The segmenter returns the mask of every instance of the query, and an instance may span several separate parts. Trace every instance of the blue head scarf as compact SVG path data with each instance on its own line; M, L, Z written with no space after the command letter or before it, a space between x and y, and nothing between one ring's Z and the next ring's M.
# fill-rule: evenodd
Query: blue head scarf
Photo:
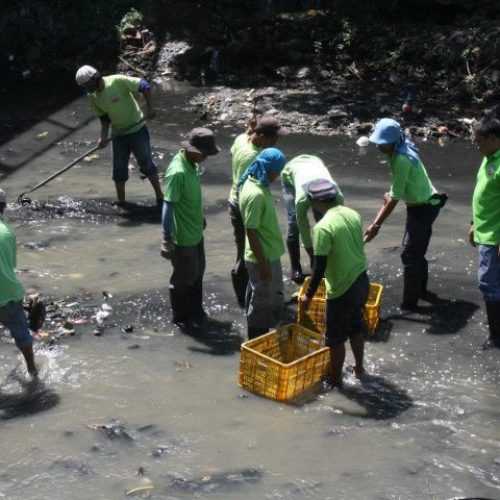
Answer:
M238 183L239 187L243 184L249 176L251 176L258 180L262 185L267 186L269 185L268 174L274 172L281 172L285 165L286 159L283 153L278 148L266 148L260 152L253 162L250 164L242 175Z
M392 119L384 118L378 122L369 138L369 141L377 145L388 144L394 144L395 148L395 152L405 156L416 166L420 162L419 151L415 144L408 139L406 137L399 123Z

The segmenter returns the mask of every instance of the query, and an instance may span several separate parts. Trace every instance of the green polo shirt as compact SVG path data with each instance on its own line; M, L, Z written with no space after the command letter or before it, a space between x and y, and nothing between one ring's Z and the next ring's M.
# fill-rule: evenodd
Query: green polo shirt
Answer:
M112 124L112 134L120 134L121 130L143 119L143 113L133 95L138 92L140 82L140 78L129 77L124 75L112 75L103 77L104 87L102 91L91 93L89 96L94 112L98 118L107 114ZM130 134L137 131L146 125L142 122L123 133Z
M333 182L338 190L337 200L339 205L344 205L344 197L337 184L331 176L328 170L321 159L315 156L305 154L295 157L286 164L281 174L282 184L293 187L295 191L295 204L297 224L302 242L305 248L312 247L311 227L307 215L311 205L307 193L308 187L311 182L315 180L325 179Z
M17 278L14 271L17 261L17 256L16 237L12 227L3 220L0 215L0 307L4 306L10 302L17 302L23 300L25 291L22 285Z
M328 210L313 229L313 240L314 254L318 256L327 256L327 265L325 273L326 291L327 300L342 296L350 287L361 273L366 270L367 265L363 244L362 219L356 211L344 206L337 206Z
M248 134L244 133L237 136L231 148L232 168L232 184L229 197L229 200L236 204L238 203L238 183L242 175L250 164L260 152L260 148L254 145L250 140Z
M396 153L389 155L389 164L392 180L392 185L390 191L390 196L396 200L403 200L408 205L419 205L428 203L431 196L437 192L429 178L423 163L420 160L417 165L413 164L406 156ZM432 200L430 204L438 204L440 200Z
M477 175L476 184L473 195L472 203L474 230L474 241L479 244L492 245L496 245L500 244L500 149L492 155L483 159Z
M173 209L172 240L176 245L183 246L195 246L200 242L203 236L203 215L202 196L200 176L197 163L190 163L186 158L183 151L179 151L173 158L165 171L164 182L164 200L174 204Z
M264 255L269 262L279 259L285 252L285 248L281 232L276 214L270 189L264 186L257 180L249 176L242 186L240 191L239 202L240 210L244 224L245 229L254 229L257 231ZM245 260L251 262L256 262L256 259L250 247L248 239L246 237L245 248Z

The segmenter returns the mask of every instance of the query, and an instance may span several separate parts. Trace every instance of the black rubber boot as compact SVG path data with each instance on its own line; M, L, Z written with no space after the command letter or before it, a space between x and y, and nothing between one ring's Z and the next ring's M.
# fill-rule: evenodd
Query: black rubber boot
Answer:
M300 246L298 240L287 240L287 247L289 255L291 267L291 280L298 284L302 284L306 278L303 274L300 262Z
M233 287L239 306L243 308L245 307L246 297L246 292L248 284L248 274L245 266L243 261L240 261L231 272L231 278Z
M251 340L269 332L269 328L253 327L248 327L248 339Z
M488 322L489 328L489 340L482 347L493 347L500 348L500 301L485 301Z
M176 324L180 324L187 323L190 319L190 308L189 288L170 288L169 291L170 295L170 299L172 311L172 323Z
M190 319L195 320L203 320L208 317L207 313L203 310L203 287L202 280L200 280L193 285L193 286L189 288L188 299L188 305L190 313Z
M410 310L416 310L418 307L418 302L421 292L423 277L421 274L405 274L404 277L403 302L401 304L401 309Z

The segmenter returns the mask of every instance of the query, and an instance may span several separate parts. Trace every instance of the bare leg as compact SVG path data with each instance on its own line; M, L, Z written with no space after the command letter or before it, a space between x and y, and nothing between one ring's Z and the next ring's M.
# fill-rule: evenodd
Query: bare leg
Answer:
M364 349L364 339L362 333L358 333L357 335L350 337L350 343L353 354L355 360L355 364L354 371L357 378L361 377L365 373L363 365Z
M125 202L125 182L123 181L115 181L115 184L117 196L117 200L120 204Z
M148 178L155 192L156 198L159 201L163 201L163 193L160 184L158 176L159 175L155 172L155 173L151 174Z
M34 362L34 357L32 344L27 346L20 349L20 350L26 362L27 368L30 375L35 376L39 373Z
M342 370L345 358L346 351L345 348L345 344L341 343L330 348L330 383L334 386L342 386Z

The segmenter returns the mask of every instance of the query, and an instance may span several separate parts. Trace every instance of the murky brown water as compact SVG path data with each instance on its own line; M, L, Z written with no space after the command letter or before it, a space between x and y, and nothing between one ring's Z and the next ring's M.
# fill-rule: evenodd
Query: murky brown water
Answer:
M144 208L127 215L110 207L115 191L110 176L110 150L91 162L83 162L29 197L41 201L40 208L10 206L5 216L16 228L19 245L18 267L25 286L67 303L78 302L96 313L103 301L102 290L114 295L105 301L113 308L102 337L93 336L94 323L76 325L76 335L60 339L53 347L39 344L36 355L41 366L41 387L24 388L11 372L23 376L18 353L5 335L0 345L0 497L12 499L123 499L127 491L144 486L153 498L332 499L442 499L472 497L500 498L499 352L477 350L486 335L481 297L476 288L476 255L465 239L470 215L469 203L480 154L466 142L421 143L422 155L436 186L449 192L450 200L437 221L429 255L432 260L430 286L444 300L434 312L401 316L398 312L402 268L397 248L402 238L403 208L398 207L375 241L367 246L372 280L385 285L382 307L383 323L377 339L366 343L367 366L374 377L365 387L349 379L345 395L333 392L312 396L305 404L290 406L263 399L237 388L238 348L246 323L232 296L229 271L234 255L232 232L225 206L230 177L228 148L236 131L219 127L218 136L224 153L205 162L204 191L207 208L205 302L213 321L205 338L187 336L169 323L167 285L171 266L159 257L161 233L158 215ZM12 167L12 173L0 179L1 186L12 198L65 165L88 146L50 145L58 141L93 140L99 127L91 118L83 97L0 149L0 162ZM280 143L287 157L306 152L321 155L342 187L347 204L360 211L367 222L375 215L389 178L375 150L358 148L354 139L291 136ZM156 155L164 165L176 151L180 133L191 128L193 115L181 116L188 90L171 88L156 96L160 115L149 125ZM153 191L133 172L127 186L129 201L145 205L153 203ZM88 427L115 422L123 424L111 437ZM286 217L281 202L278 211L283 228ZM35 141L35 136L47 131L49 136ZM121 331L125 325L133 325L133 331ZM287 281L288 294L295 288ZM282 258L287 273L289 260Z

